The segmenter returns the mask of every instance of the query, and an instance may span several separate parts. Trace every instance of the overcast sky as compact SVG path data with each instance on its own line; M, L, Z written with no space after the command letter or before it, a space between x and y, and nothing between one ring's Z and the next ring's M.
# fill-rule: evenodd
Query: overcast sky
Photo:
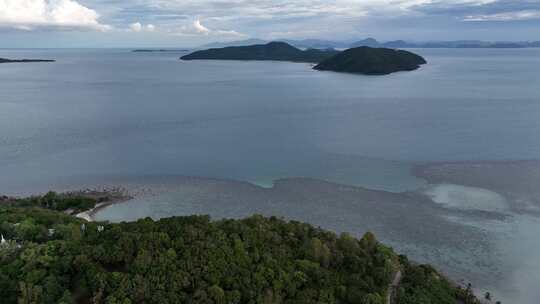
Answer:
M380 40L402 39L415 41L472 39L487 40L540 40L540 0L282 0L0 0L0 47L128 47L143 46L188 47L215 41L240 40L250 38L273 39L286 38L295 39L314 38L338 40L351 40L374 37Z

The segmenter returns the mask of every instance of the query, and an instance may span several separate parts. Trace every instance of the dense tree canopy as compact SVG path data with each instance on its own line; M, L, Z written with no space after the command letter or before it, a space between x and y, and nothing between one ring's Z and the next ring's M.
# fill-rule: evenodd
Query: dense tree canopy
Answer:
M0 202L3 206L20 207L39 207L52 210L63 211L70 210L74 212L80 212L94 208L100 200L88 195L70 194L72 193L63 194L59 194L55 192L49 192L42 196L34 196L26 198L15 198L3 197ZM105 198L108 196L102 196Z
M292 46L284 42L271 42L267 44L244 46L236 46L196 51L180 58L184 60L261 60L284 61L303 62L318 63L339 53L339 51L330 49L326 50L312 49L302 50Z
M412 265L405 256L400 256L400 261L405 275L402 280L398 289L397 304L429 304L433 303L442 304L453 304L457 303L470 304L479 304L479 302L474 296L470 288L465 289L455 286L446 279L432 267L428 265ZM458 303L456 299L460 300Z
M176 217L154 221L148 218L129 223L90 223L56 211L33 207L0 207L0 232L10 241L0 246L0 297L4 303L330 303L384 304L386 300L389 285L401 265L399 257L389 248L377 242L374 235L368 232L360 241L347 234L338 235L300 222L255 216L242 220L211 221L207 216ZM423 269L406 264L405 286L400 291L401 303L448 303L452 302L434 302L429 294L435 285L437 294L444 294L450 301L458 296L455 288L430 279L436 272L422 273ZM414 302L414 298L427 299L422 302Z
M355 73L370 75L384 75L401 71L410 71L418 69L422 65L427 63L424 58L414 53L408 51L383 48L358 47L346 50L319 63L314 69L318 70Z

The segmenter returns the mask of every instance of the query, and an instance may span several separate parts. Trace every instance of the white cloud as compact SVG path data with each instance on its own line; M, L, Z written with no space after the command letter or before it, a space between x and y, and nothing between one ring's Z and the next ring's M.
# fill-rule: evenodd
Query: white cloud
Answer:
M60 28L74 28L99 30L104 31L110 29L110 26L102 24L98 20L100 16L95 10L86 7L73 0L0 0L0 26L26 30L31 30L37 28L49 27Z
M467 16L462 20L471 22L494 21L518 21L527 20L540 19L540 11L536 10L526 10L522 11L508 12L494 14L484 15L475 15Z
M195 36L199 35L210 36L210 35L215 36L220 36L243 37L247 36L234 30L217 30L211 29L203 25L201 21L198 19L191 23L193 24L181 26L178 31L175 32L175 34L183 36Z
M211 31L209 29L202 25L200 20L197 20L193 22L193 26L195 30L199 33L207 35L211 33Z
M378 15L385 13L390 17L414 12L415 8L426 5L435 5L448 7L471 6L480 6L495 2L499 0L331 0L256 0L199 0L195 1L177 0L143 0L164 11L175 12L183 12L191 15L200 16L205 19L227 20L236 19L260 19L328 16L363 17L372 13Z
M152 24L148 24L144 26L139 22L136 22L129 25L129 27L130 31L135 32L151 32L155 31L156 27Z
M138 22L134 23L133 23L129 25L130 30L134 32L138 32L142 31L142 24Z
M406 38L406 36L421 36L419 29L429 31L429 27L447 27L448 22L475 21L502 21L540 19L538 0L133 0L129 1L111 0L0 0L0 27L7 27L28 31L41 28L54 29L73 28L103 30L110 29L125 33L145 33L154 32L157 36L165 33L186 36L186 40L217 40L250 36L266 38L271 37L348 39L359 36L376 35L383 39L379 33L386 32L387 37L396 38ZM393 25L415 18L410 26L402 26L389 30ZM427 26L415 25L426 21ZM434 17L440 17L441 22L436 21ZM407 27L415 31L406 31ZM112 24L113 28L104 24Z

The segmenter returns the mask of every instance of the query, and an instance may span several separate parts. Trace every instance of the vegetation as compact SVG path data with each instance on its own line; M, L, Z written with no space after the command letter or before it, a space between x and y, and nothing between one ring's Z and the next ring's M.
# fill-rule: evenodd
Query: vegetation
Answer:
M263 60L284 61L303 62L318 63L339 53L338 51L332 49L328 50L309 49L304 51L294 47L284 42L269 42L271 43L257 45L216 48L194 52L180 58L183 60L198 60L202 59L215 60Z
M426 64L425 59L420 56L408 51L398 50L383 48L359 47L346 50L322 62L315 67L316 70L323 70L341 72L366 74L367 75L383 75L401 71L410 71L418 69L421 65Z
M466 289L455 286L446 279L432 267L428 265L423 265L415 266L410 263L405 256L400 256L401 265L403 266L404 275L398 290L397 300L397 304L429 304L433 303L442 304L456 304L456 298L460 303L467 304L481 304L473 294L470 286Z
M314 69L340 72L357 73L372 75L381 75L388 74L399 71L411 71L419 68L419 66L426 63L425 59L418 55L407 51L382 48L360 47L350 49L340 52L332 49L324 50L315 49L301 50L290 45L284 42L270 42L272 43L258 45L217 48L199 51L181 57L182 60L197 60L201 59L214 60L268 60L302 62L320 63Z
M148 218L129 223L89 223L57 211L46 209L57 205L31 203L28 207L0 205L0 232L9 242L0 245L0 297L3 303L233 303L344 303L385 304L389 287L401 264L405 265L404 281L399 290L399 303L452 303L460 294L431 268L411 266L404 257L400 258L389 248L379 243L370 232L359 240L347 234L339 235L298 222L255 216L242 220L212 221L206 216L177 217L154 221ZM30 199L19 202L35 201Z
M59 211L63 211L70 214L76 214L81 212L90 210L96 207L99 207L98 204L110 204L131 199L131 197L125 194L125 192L120 189L112 189L114 190L98 191L87 190L83 192L72 192L59 194L55 192L50 192L42 196L34 196L26 198L16 198L4 196L0 196L0 205L6 207L29 207L42 208Z
M69 210L73 213L76 213L88 210L94 208L98 203L103 201L103 198L97 198L85 195L77 194L58 194L54 192L50 192L42 196L35 196L27 198L12 198L4 197L2 200L0 197L0 201L4 206L19 207L38 207L60 211L65 211Z

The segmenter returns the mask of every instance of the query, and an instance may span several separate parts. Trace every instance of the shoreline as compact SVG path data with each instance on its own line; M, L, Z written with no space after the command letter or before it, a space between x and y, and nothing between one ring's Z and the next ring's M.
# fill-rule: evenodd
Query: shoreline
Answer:
M486 189L496 192L514 201L519 193L527 192L527 206L514 206L513 211L523 212L527 210L536 214L540 211L540 190L530 186L531 183L540 184L540 160L487 160L485 161L464 161L428 162L412 164L410 174L412 176L426 181L428 185L449 184ZM99 203L93 208L73 215L92 222L96 213L110 206L126 202L140 195L128 193L125 187L108 188L104 187L100 190L90 190L67 192L71 194L76 194L96 199ZM242 184L250 188L258 188L269 191L275 190L288 181L311 180L344 186L349 186L365 190L388 192L367 187L334 182L329 180L314 178L297 177L283 178L277 178L273 180L271 187L266 187L252 182L232 179L192 176L176 176L182 184L187 180L197 183L210 181L221 184ZM410 194L415 193L425 197L421 187L417 189L399 192L389 192L398 195ZM532 174L532 179L527 185L523 186L523 182L525 178L531 179ZM145 188L147 185L138 184Z
M94 199L99 202L91 209L75 214L71 212L66 212L78 218L86 220L88 222L94 222L94 215L101 210L110 206L121 203L126 202L134 198L134 197L128 194L127 190L120 188L116 188L109 190L105 189L101 191L95 190L88 190L77 192L71 192L70 194Z
M521 178L513 178L506 180L504 186L500 183L494 184L489 176L496 174L498 180L505 180L500 177L508 173L508 168L514 168L513 173L522 172L524 168L531 168L538 171L538 183L540 183L540 160L505 160L497 161L488 160L484 161L459 161L415 163L411 165L410 175L426 181L427 185L450 184L468 187L475 187L490 190L505 196L510 196L520 189L512 189L521 182ZM308 180L377 192L391 193L395 195L406 195L417 194L425 198L423 191L425 186L417 189L398 192L386 191L368 187L335 182L330 180L308 177L290 177L273 179L271 186L263 186L253 182L232 179L196 176L184 176L180 175L172 177L179 180L179 184L189 181L193 183L203 182L212 182L220 184L242 184L249 188L256 188L262 190L273 191L289 181L304 181ZM94 214L110 206L126 202L138 196L129 194L123 187L101 190L94 193L112 195L107 202L100 202L92 209L76 214L77 217L90 221L94 221ZM428 201L434 201L430 197Z
M94 198L99 202L91 209L72 215L89 222L96 221L95 214L110 206L127 202L135 198L144 198L149 194L149 200L144 199L144 204L161 203L151 198L170 192L176 194L164 200L170 200L182 195L184 203L189 214L176 214L172 211L168 216L186 216L190 214L210 214L213 219L243 217L253 214L262 214L268 216L282 216L287 219L303 221L334 231L348 231L355 233L366 231L374 231L388 243L420 262L435 265L458 285L465 286L465 281L470 281L482 291L486 289L495 290L490 284L475 276L475 272L458 264L450 269L441 265L451 262L450 258L440 256L437 250L429 251L444 245L439 242L444 239L446 243L477 250L493 250L491 242L486 241L486 236L481 229L460 224L444 219L448 216L467 219L471 221L500 220L497 213L456 209L434 204L430 198L415 191L396 193L336 183L313 178L285 178L275 179L271 188L265 188L253 183L220 178L183 177L149 179L144 183L128 184L117 181L117 185L124 184L124 187L102 187L70 193ZM128 216L130 207L120 210L120 216ZM418 241L417 246L399 246L400 242L407 244ZM465 246L461 236L466 236L472 243ZM226 211L216 211L220 206L227 206ZM468 250L458 251L452 254L467 254ZM467 167L476 168L475 163L467 163ZM423 166L436 164L423 164L413 168L414 170ZM495 164L503 165L508 162L496 162ZM484 269L481 264L479 271ZM406 214L406 220L401 219ZM437 163L441 165L449 163ZM313 212L307 210L318 210Z

